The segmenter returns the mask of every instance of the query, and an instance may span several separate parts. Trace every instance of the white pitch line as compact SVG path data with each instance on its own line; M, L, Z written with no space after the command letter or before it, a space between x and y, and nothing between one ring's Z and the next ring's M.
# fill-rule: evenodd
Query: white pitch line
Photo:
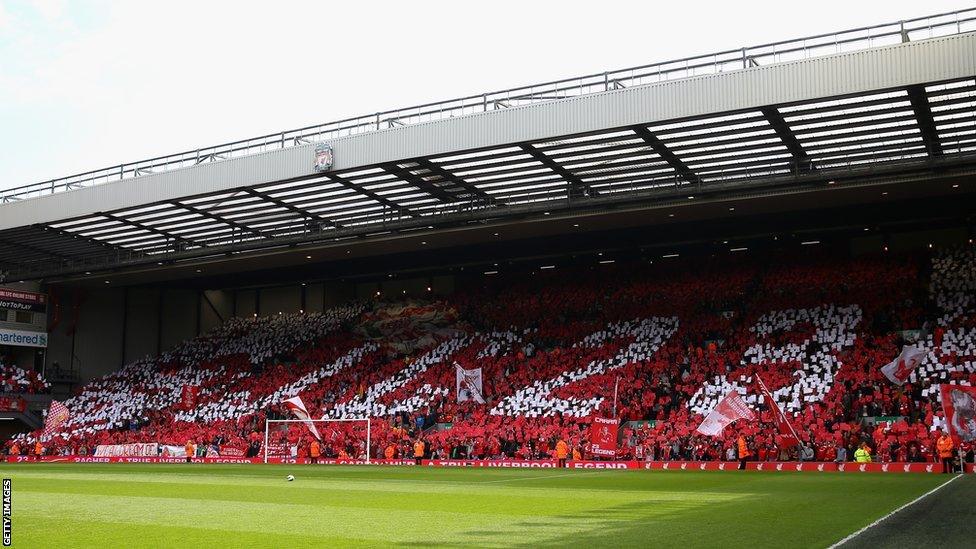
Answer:
M923 499L933 494L964 475L958 474L954 474L952 478L936 487L928 492L905 504L868 525L853 533L831 546L827 549L835 549L850 541L867 530L877 525L903 510L917 503Z
M543 479L556 478L570 476L580 476L586 474L583 472L572 472L555 475L544 475L529 477L521 477L506 479L502 479L482 482L477 484L509 482L525 480Z

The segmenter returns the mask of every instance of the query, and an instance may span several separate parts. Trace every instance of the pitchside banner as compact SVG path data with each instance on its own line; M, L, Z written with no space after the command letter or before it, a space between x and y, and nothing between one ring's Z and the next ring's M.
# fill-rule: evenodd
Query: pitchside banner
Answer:
M889 473L893 474L920 473L941 474L941 465L934 463L866 463L802 462L747 462L746 470L777 472L796 472ZM566 464L568 469L610 469L688 471L729 471L737 474L738 462L718 462L674 461L670 462L608 461L571 461ZM0 462L12 463L25 462L86 463L185 463L185 457L161 457L59 456L2 456ZM551 469L558 468L557 460L423 460L421 466L439 467L488 468L537 468ZM414 460L407 459L387 460L372 460L368 463L363 460L320 459L314 464L305 458L269 458L268 463L275 464L315 465L322 466L334 465L389 466L416 466ZM194 463L220 463L263 464L263 458L216 457L194 458ZM974 464L966 464L966 473L974 473Z
M20 346L46 348L48 344L48 334L44 332L34 332L15 330L0 328L0 345Z
M962 442L976 442L976 387L942 384L940 388L944 412L947 425L954 442L958 445Z
M12 310L19 311L46 312L47 300L47 296L43 294L21 291L5 289L0 289L0 309Z
M159 452L159 444L155 443L132 443L128 444L97 445L93 455L96 457L146 457L157 456Z
M611 419L599 417L593 417L592 420L590 433L591 451L594 455L611 457L616 456L617 448L617 443L618 421L615 419Z

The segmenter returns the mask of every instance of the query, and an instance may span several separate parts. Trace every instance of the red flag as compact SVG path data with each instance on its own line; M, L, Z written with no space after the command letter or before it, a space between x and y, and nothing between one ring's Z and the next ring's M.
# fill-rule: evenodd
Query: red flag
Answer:
M615 457L617 449L617 442L618 420L599 417L592 417L590 434L591 452L595 455L600 456Z
M299 396L283 401L284 406L291 411L298 419L302 420L316 439L321 442L322 438L314 424L310 419L310 415L307 410L303 402Z
M956 445L966 442L976 442L976 387L942 384L940 387L942 404L949 433Z
M771 411L774 415L775 421L782 440L781 446L785 448L789 448L799 444L799 440L793 428L782 410L772 397L766 386L758 375L756 377L759 383L766 402L769 406Z
M705 418L696 430L698 432L708 436L718 436L730 424L739 419L754 420L755 414L742 399L737 391L733 390L719 401L718 403Z
M900 386L906 382L911 374L920 364L926 353L914 346L903 346L901 353L896 359L881 368L882 373L893 383Z
M181 405L183 409L188 411L195 408L199 391L199 387L197 386L184 385L182 389L181 398Z
M49 436L54 433L68 420L70 416L68 408L60 402L52 400L46 417L42 436Z

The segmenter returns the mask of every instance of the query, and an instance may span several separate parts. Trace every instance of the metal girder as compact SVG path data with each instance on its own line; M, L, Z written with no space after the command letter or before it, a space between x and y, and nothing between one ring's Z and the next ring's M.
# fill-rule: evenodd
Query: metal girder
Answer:
M446 203L455 202L459 199L453 196L449 193L430 182L411 172L408 168L404 168L395 163L386 163L379 165L383 170L400 179L408 182L441 201Z
M337 183L349 189L359 193L377 202L402 214L410 216L420 216L417 213L406 207L397 204L372 191L359 186L339 175L332 173L328 173L324 177L332 182Z
M78 240L82 240L88 243L102 248L106 248L114 250L119 250L119 247L104 241L85 236L79 233L75 233L51 226L43 224L39 224L38 227L45 231L54 232L67 238Z
M599 192L584 182L576 175L560 165L530 144L521 144L520 148L537 161L554 172L566 181L569 186L569 194L571 198L577 198L585 196L592 197L599 196Z
M60 260L70 260L69 256L66 256L27 244L17 242L4 239L0 239L0 244L7 246L14 247L29 251L31 252ZM14 263L18 263L17 261L13 261Z
M763 115L793 157L797 167L797 172L808 172L814 170L815 168L810 158L793 132L779 111L773 107L765 107L760 109Z
M700 183L700 178L676 155L670 149L666 144L653 134L646 127L641 126L632 128L633 132L646 142L659 157L670 165L677 175L683 179L688 183L695 184Z
M341 224L315 213L313 213L273 197L263 192L252 189L242 189L245 193L270 203L307 218L316 220L327 223L337 228L342 228Z
M482 200L488 204L494 205L496 201L493 197L462 178L457 176L440 166L425 158L414 160L418 165L444 180L450 182L475 196L480 200Z
M941 156L943 151L934 119L928 99L923 86L909 86L907 89L908 96L917 121L918 127L921 134L928 153L932 156Z
M156 234L179 244L186 245L197 245L202 246L204 245L177 235L135 221L131 221L114 215L109 213L100 213L99 215L125 225L129 225L136 228Z
M271 238L266 233L249 227L233 220L227 219L190 205L186 205L176 201L171 201L170 204L177 207L218 222L262 238Z

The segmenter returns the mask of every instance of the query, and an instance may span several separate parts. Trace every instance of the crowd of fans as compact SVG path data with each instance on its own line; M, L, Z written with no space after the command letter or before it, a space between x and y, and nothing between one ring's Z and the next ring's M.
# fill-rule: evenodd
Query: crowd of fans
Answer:
M0 357L0 392L10 395L17 393L36 394L49 393L51 389L51 385L40 373L33 370L25 370L17 366L5 364L4 360Z
M223 451L360 458L367 453L364 422L320 424L323 443L314 442L303 424L287 424L271 433L264 449L264 419L289 417L279 403L299 394L314 418L370 417L370 454L374 457L521 458L592 457L587 443L591 416L618 417L622 422L618 458L656 460L792 459L827 461L849 460L865 448L881 461L935 461L942 418L938 384L976 385L976 256L969 247L922 257L703 258L662 265L612 265L569 273L539 272L515 281L500 279L461 291L436 307L459 325L439 332L417 351L372 338L356 325L366 307L358 305L318 314L281 315L232 321L161 356L143 360L89 384L67 402L72 417L56 436L40 440L48 452L88 453L98 445L151 442L181 446L191 441ZM757 421L739 421L717 438L696 434L696 427L721 396L735 389L757 413ZM925 350L924 362L903 387L889 383L878 371L908 343ZM456 368L482 368L484 401L458 401L455 385ZM801 444L787 445L758 386L761 379L790 419ZM15 439L19 448L32 446L39 432ZM972 460L972 447L961 449Z

